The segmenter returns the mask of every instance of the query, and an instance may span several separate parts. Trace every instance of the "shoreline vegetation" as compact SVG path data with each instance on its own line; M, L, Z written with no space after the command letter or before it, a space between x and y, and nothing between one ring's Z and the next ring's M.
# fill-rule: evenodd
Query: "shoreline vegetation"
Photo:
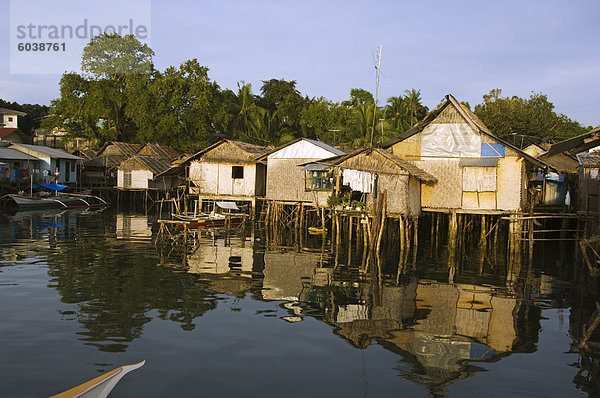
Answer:
M47 131L64 131L67 138L86 138L95 147L110 141L138 143L153 142L189 152L197 151L222 138L233 139L261 145L281 145L300 137L310 138L347 148L370 146L373 137L373 146L402 134L424 118L430 110L422 102L420 89L411 88L376 104L372 93L362 88L351 88L347 101L335 102L324 97L310 98L297 90L297 80L275 79L264 80L257 94L251 84L240 80L236 91L222 88L208 76L209 68L192 59L162 71L155 69L152 59L155 52L132 35L120 36L115 33L95 36L84 49L82 57L82 73L68 72L60 80L60 97L52 101L50 106L21 104L0 100L0 106L27 112L28 116L22 119L21 126L27 134L40 127ZM502 89L493 89L483 96L483 102L472 107L465 103L495 135L522 148L532 143L557 141L581 134L591 129L562 114L558 114L545 94L532 92L530 98L502 97Z

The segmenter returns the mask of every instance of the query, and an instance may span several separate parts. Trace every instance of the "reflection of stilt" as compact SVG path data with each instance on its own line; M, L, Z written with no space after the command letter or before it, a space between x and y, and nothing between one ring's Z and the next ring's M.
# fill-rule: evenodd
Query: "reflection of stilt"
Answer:
M448 267L451 274L451 278L448 278L453 281L456 264L456 252L457 236L458 224L456 211L452 210L449 215L448 238Z
M487 249L487 241L486 220L486 216L481 214L480 234L479 249L479 274L482 275L483 273L485 257Z
M579 348L584 348L587 342L591 337L596 329L600 324L600 303L596 301L596 310L592 318L592 321L585 331L584 337L583 338L579 344Z
M419 222L417 217L413 221L413 253L412 262L413 270L416 266L416 264L418 249L418 228Z

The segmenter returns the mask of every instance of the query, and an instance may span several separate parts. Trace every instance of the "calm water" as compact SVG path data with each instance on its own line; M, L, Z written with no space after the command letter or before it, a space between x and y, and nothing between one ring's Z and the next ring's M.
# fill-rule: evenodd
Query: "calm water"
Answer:
M384 265L385 283L372 282L360 269L361 251L342 247L337 257L318 237L307 241L305 250L294 246L267 247L263 228L247 228L228 237L220 230L205 231L186 257L177 247L153 245L154 216L117 214L109 210L102 212L22 213L12 216L0 215L0 397L39 397L56 394L121 365L147 360L145 366L125 376L112 392L111 397L224 396L299 397L480 396L596 396L598 390L599 356L581 356L576 347L597 298L589 285L571 283L573 247L538 247L534 268L524 277L508 275L502 261L490 255L481 262L469 255L455 272L454 281L450 284L443 251L430 252L425 238L414 266L397 280L395 253L388 254Z

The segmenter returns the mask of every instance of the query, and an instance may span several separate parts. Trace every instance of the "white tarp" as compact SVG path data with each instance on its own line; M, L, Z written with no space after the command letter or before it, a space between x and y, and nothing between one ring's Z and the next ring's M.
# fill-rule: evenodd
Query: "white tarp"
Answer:
M373 186L375 181L375 177L372 173L350 169L343 169L343 185L349 185L352 190L361 192L366 193L371 193L373 190Z
M240 210L234 202L216 202L216 205L223 209L238 210Z
M473 130L469 124L463 123L461 124L429 124L421 133L421 156L442 157L481 157L481 136Z
M329 158L344 153L333 148L333 152L328 150L307 140L301 140L297 142L279 150L280 151L275 152L268 156L269 159L322 159Z

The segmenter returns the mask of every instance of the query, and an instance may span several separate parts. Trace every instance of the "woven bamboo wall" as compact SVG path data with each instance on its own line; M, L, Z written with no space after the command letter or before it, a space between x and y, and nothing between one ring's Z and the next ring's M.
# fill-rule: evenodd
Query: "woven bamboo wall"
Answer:
M267 177L266 198L270 200L298 202L313 202L314 197L312 191L305 191L305 171L297 165L317 160L319 159L275 159L268 159L267 172ZM314 193L317 196L320 206L325 204L327 199L332 191L319 191Z
M521 208L523 187L526 189L526 180L523 176L524 170L524 163L522 158L512 157L507 157L498 160L497 175L497 208L503 210L518 210Z
M419 216L421 211L421 184L418 180L414 178L410 178L408 189L408 202L407 215L412 218Z
M462 186L462 171L459 165L459 159L439 158L433 159L433 158L413 162L419 167L437 178L437 183L432 185L421 184L421 207L442 208L452 209L461 208Z

